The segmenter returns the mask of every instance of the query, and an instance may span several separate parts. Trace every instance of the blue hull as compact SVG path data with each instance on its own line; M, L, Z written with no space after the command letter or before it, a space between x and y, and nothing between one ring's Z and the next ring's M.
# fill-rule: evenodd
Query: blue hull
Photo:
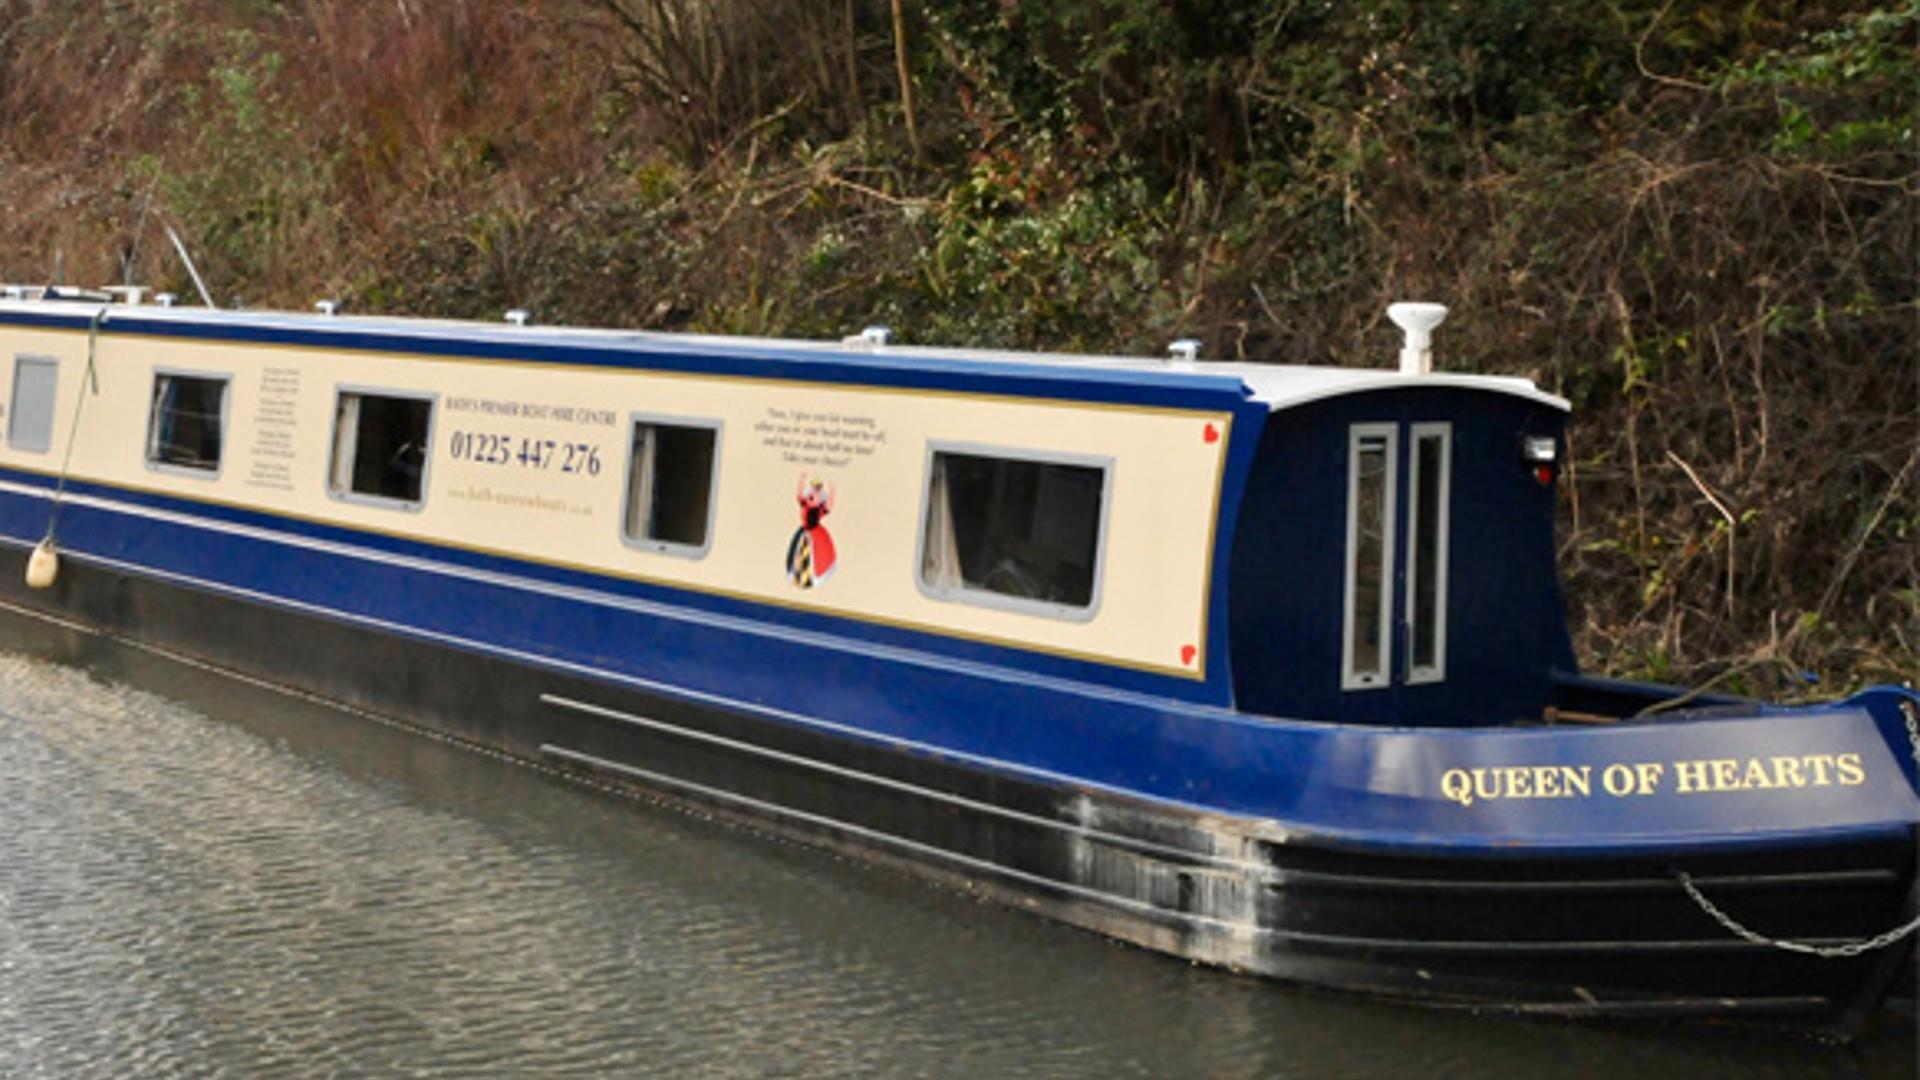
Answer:
M1266 718L999 663L989 649L961 658L910 631L873 626L252 513L82 485L70 488L59 526L65 567L54 590L28 593L8 570L14 603L398 718L552 768L699 804L773 829L967 883L1080 925L1177 955L1269 975L1433 1002L1572 1014L1733 1013L1846 1030L1897 981L1908 944L1833 961L1738 940L1685 894L1675 875L1685 871L1732 914L1771 935L1833 943L1867 936L1914 916L1915 760L1896 691L1833 706L1586 728L1393 729ZM0 531L20 553L46 530L49 483L42 476L0 476Z

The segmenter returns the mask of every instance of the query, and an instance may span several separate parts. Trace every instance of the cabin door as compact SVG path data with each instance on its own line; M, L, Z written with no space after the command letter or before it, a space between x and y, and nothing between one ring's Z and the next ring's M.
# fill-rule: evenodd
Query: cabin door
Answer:
M1446 678L1448 557L1451 451L1451 425L1446 422L1355 423L1348 429L1346 535L1342 644L1342 689L1355 691L1444 682Z

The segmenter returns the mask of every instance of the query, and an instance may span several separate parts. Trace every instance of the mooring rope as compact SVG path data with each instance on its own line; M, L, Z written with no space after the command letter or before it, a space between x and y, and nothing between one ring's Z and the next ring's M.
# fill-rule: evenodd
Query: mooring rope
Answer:
M101 308L94 313L89 323L87 361L84 373L87 383L81 389L71 421L68 438L52 501L47 529L43 543L55 540L56 529L70 470L70 465L76 442L82 412L89 388L94 394L98 394L98 382L95 364L98 332L108 313L107 308Z
M1889 947L1920 930L1920 915L1906 923L1865 939L1829 945L1775 938L1751 929L1718 907L1701 892L1687 872L1676 870L1675 875L1684 890L1700 909L1732 934L1751 943L1824 959L1852 958ZM1916 765L1920 767L1920 711L1911 699L1898 702Z

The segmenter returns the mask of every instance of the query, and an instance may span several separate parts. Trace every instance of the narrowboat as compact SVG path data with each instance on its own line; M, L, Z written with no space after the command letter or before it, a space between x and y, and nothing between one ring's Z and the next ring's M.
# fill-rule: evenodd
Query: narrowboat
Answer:
M1577 670L1556 572L1554 522L1569 404L1523 379L1433 371L1429 337L1444 308L1396 304L1407 338L1398 366L1364 369L1196 361L1191 343L1166 360L904 347L876 329L839 341L770 340L411 319L185 308L121 293L15 287L0 304L0 534L6 607L59 635L108 634L405 723L455 741L913 871L1156 951L1252 974L1430 1004L1569 1016L1718 1018L1845 1034L1911 982L1916 905L1916 694L1894 686L1815 706L1776 706L1585 676Z

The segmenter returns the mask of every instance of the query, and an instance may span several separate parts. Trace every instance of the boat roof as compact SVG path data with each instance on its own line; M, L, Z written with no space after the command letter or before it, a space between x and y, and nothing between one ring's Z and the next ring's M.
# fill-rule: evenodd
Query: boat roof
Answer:
M752 359L855 362L907 368L960 366L984 373L1042 369L1051 374L1095 382L1115 376L1173 387L1237 381L1244 397L1276 411L1351 393L1408 388L1451 388L1516 396L1567 412L1570 404L1523 377L1458 373L1407 374L1395 369L1205 360L1180 363L1156 358L903 345L859 335L838 341L530 325L413 317L315 314L261 310L195 308L107 302L97 293L0 300L0 312L88 320L105 308L109 322L133 320L172 325L177 333L195 326L276 331L299 336L376 335L398 345L410 340L444 346L564 348L569 346L643 354L702 355Z

